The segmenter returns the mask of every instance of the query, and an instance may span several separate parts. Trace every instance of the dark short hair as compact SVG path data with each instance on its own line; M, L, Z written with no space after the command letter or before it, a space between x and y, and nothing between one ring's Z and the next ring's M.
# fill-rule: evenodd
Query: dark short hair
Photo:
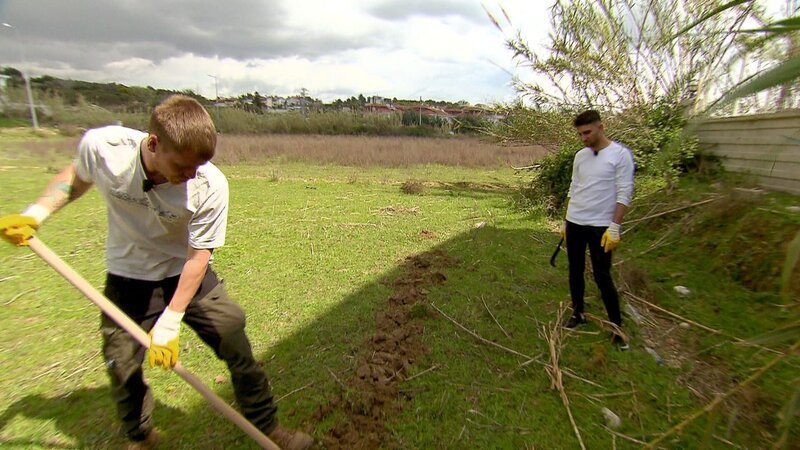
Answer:
M601 118L599 112L595 110L587 110L577 115L572 124L576 127L601 122Z

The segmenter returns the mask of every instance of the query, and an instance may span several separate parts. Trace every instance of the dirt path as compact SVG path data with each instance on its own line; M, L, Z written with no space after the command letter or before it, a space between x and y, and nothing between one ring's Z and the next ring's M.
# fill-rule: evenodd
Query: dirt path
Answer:
M447 278L440 270L446 267L453 267L457 263L443 251L439 250L408 257L401 270L401 274L392 284L394 291L383 308L375 314L376 331L362 346L363 350L356 365L356 369L349 379L342 381L346 388L344 392L331 398L328 403L318 408L313 419L319 422L334 412L341 412L345 418L328 431L323 439L326 449L374 449L385 445L390 432L385 425L385 420L388 416L395 415L402 409L404 401L411 398L411 394L401 392L400 385L408 376L408 370L427 350L418 338L424 331L422 320L417 318L415 306L425 299L428 286L444 283Z

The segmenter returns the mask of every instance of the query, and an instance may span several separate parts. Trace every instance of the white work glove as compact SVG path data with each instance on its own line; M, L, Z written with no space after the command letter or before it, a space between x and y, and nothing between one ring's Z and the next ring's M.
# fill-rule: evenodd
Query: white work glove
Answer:
M21 213L22 215L32 217L36 222L37 226L41 225L44 220L51 214L50 210L43 206L34 203L27 207L26 210Z
M181 321L185 313L175 311L167 307L160 316L150 333L151 341L149 349L149 367L162 366L165 370L174 367L178 360L179 346L179 337Z
M607 229L603 235L601 239L601 245L604 249L606 253L613 251L619 244L621 240L620 230L621 226L619 224L612 222Z

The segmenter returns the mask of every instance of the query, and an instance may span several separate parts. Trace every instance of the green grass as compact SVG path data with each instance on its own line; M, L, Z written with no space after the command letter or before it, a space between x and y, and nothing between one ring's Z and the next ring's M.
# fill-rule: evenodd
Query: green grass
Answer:
M23 119L15 118L11 118L0 116L0 128L10 128L23 127L30 126L30 122Z
M312 412L343 390L330 372L347 381L354 374L366 340L375 332L375 313L385 307L406 256L441 249L457 260L457 266L441 269L448 281L430 288L419 312L427 353L411 367L411 375L437 368L403 384L402 411L384 418L391 432L386 448L577 448L577 442L558 393L552 389L544 367L476 340L432 309L431 302L468 329L513 350L548 361L547 344L538 334L541 326L553 320L560 303L568 303L566 259L562 253L555 270L547 264L557 238L554 224L513 207L511 189L518 180L507 170L482 170L429 166L406 169L356 168L276 162L257 166L223 166L230 181L231 197L227 245L215 253L215 267L248 315L248 331L257 359L264 362L276 397L306 387L279 402L279 417L285 424L309 428L320 441L342 415L335 414L316 424ZM0 360L0 443L3 448L119 448L121 444L100 352L99 319L95 307L27 250L0 245ZM686 330L651 313L653 320L664 326L655 332L626 322L634 338L631 352L616 352L595 323L566 336L560 364L603 388L570 378L563 379L574 414L587 448L612 448L612 435L602 427L601 407L609 407L623 419L619 433L647 441L706 403L714 392L722 392L775 356L692 327ZM622 276L637 293L683 316L741 338L755 336L796 318L797 313L777 307L778 295L767 289L756 293L731 278L730 260L741 253L719 244L713 250L702 246L709 236L714 209L701 209L663 217L627 233L617 260L623 260ZM666 445L671 448L699 448L709 426L715 435L725 438L731 414L737 418L727 439L750 448L765 448L776 434L776 415L790 391L800 361L795 356L766 375L745 397L725 404L716 421L703 418ZM167 439L166 448L255 449L237 428L215 414L200 396L173 374L145 369L157 399L155 419ZM47 222L38 236L98 288L104 280L105 213L97 192L92 191ZM0 215L18 211L37 196L55 168L69 160L56 154L45 160L5 152L0 141ZM181 362L227 400L233 399L230 383L213 382L228 371L189 330L183 330ZM797 227L800 219L784 207L798 202L796 197L769 194L758 203L772 212L750 208L730 221L754 216L778 227ZM643 217L651 205L703 198L709 183L685 182L671 194L647 193L630 217ZM643 349L644 341L662 335L656 348L667 348L667 339L686 357L661 367ZM588 312L605 316L591 281L587 285ZM403 194L400 187L407 180L421 181L425 186L419 195ZM678 227L664 246L642 254L671 227ZM693 296L683 300L671 289L676 283L691 287ZM638 448L635 444L616 437L616 448ZM728 448L712 437L707 448ZM509 336L492 320L486 306Z

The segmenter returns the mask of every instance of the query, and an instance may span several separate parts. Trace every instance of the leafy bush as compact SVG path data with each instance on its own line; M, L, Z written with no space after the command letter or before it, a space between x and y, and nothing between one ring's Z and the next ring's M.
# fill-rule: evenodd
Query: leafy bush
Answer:
M661 176L674 181L675 177L684 172L694 165L694 158L698 148L697 139L684 133L687 120L680 107L662 102L652 107L638 108L609 118L607 128L610 138L621 142L633 151L638 172L647 174Z
M580 149L573 144L565 144L539 161L539 166L536 170L533 178L523 194L532 204L543 207L546 213L551 216L557 215L566 201L570 186L572 171L572 165L576 151Z

